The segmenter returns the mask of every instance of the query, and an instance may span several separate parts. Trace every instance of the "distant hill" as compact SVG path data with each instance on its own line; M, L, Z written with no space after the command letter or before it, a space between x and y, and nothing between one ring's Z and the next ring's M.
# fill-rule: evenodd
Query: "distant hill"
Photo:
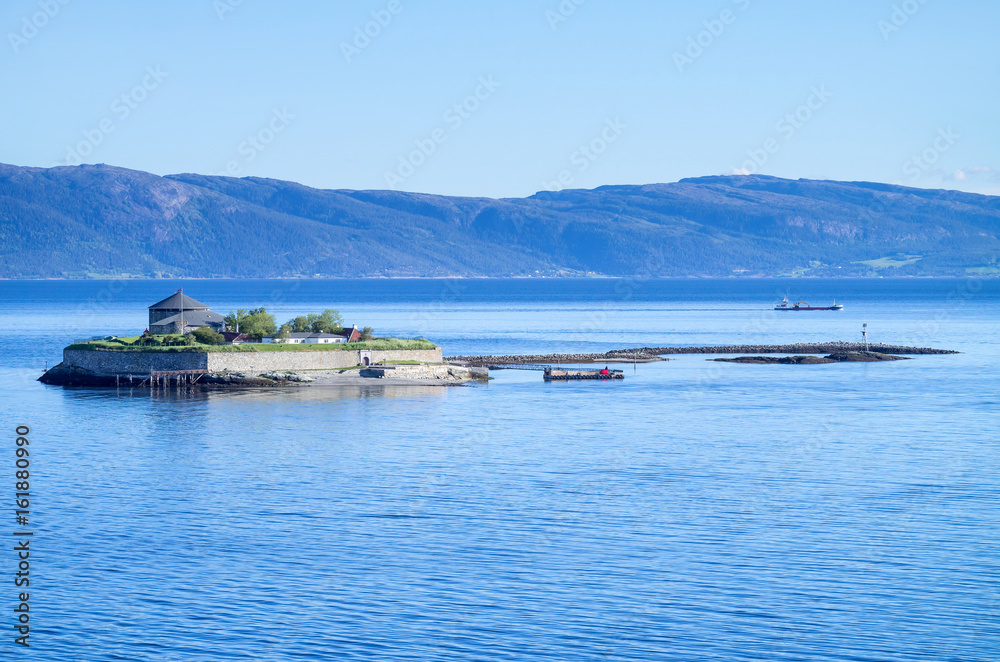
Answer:
M763 176L723 176L686 179L676 183L546 192L522 199L465 198L389 191L320 190L278 180L181 174L167 177L102 165L42 169L0 165L0 278L171 277L242 277L513 276L544 275L753 276L962 275L971 271L1000 275L1000 197L855 182L787 180Z

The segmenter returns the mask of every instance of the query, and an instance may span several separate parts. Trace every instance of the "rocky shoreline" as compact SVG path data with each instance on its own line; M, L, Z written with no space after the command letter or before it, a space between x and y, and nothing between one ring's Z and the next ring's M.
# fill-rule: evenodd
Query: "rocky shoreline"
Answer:
M115 387L168 388L179 386L210 389L218 388L272 387L376 384L391 385L454 385L488 378L488 371L483 368L467 367L444 364L417 364L374 366L370 368L297 371L274 371L263 373L247 373L230 371L192 375L114 375L100 374L74 366L59 364L44 373L38 380L47 385L81 387Z
M808 365L855 362L871 362L909 360L909 357L868 351L869 352L844 352L836 353L825 356L806 355L784 356L744 356L733 358L723 358L707 359L711 361L746 364L765 364Z
M445 361L466 366L493 366L539 364L568 364L652 362L666 360L664 356L683 354L812 354L831 355L849 353L864 353L866 349L863 343L837 342L821 343L800 343L780 345L742 345L683 347L648 347L613 350L601 353L526 355L464 356L445 357ZM954 351L880 344L869 344L868 352L889 355L911 355L958 354Z
M845 362L898 360L903 355L958 354L950 350L877 344L866 347L860 343L831 342L776 345L739 345L684 347L648 347L619 349L602 353L462 356L444 357L444 363L399 364L391 365L377 364L363 370L338 369L315 371L212 372L194 375L195 370L156 375L154 386L181 385L228 388L241 387L302 386L314 383L324 384L343 383L348 379L387 383L453 384L489 378L487 368L501 369L505 366L540 364L566 365L581 364L645 363L669 360L666 356L682 354L741 354L749 356L713 360L737 363L811 364ZM65 386L149 386L151 374L114 374L94 372L61 362L38 378L42 383ZM786 354L792 356L776 357L760 356L769 354Z

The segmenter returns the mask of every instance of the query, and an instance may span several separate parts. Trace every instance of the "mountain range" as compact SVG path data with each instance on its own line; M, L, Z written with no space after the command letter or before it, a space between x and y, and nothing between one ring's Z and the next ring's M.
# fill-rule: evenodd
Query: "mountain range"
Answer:
M538 193L526 198L457 197L383 190L321 190L286 181L184 174L164 176L105 165L35 168L0 164L0 277L9 279L132 277L462 277L629 275L669 277L796 276L955 276L970 273L1000 275L1000 197L872 183L782 179L758 175L710 176L667 183Z

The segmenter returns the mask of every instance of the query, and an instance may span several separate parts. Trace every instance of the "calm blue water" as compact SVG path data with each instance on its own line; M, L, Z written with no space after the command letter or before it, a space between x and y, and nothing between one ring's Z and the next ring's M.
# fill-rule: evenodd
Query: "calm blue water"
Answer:
M0 282L1 401L9 436L0 463L12 466L14 425L32 426L32 648L17 659L64 660L1000 660L1000 408L999 281L882 279L862 281L555 281L370 281ZM374 326L379 334L430 337L450 354L604 350L632 346L859 339L866 320L873 340L959 349L964 353L877 365L755 366L708 363L702 355L628 369L624 384L544 384L537 372L501 371L487 387L331 388L198 393L54 388L33 381L72 339L143 330L147 306L180 287L217 310L264 305L281 319L334 306L351 323ZM13 659L13 583L0 581L0 659ZM784 295L815 304L845 303L842 313L774 313L769 310ZM0 572L14 573L13 551L0 552ZM4 470L0 492L13 493L13 478ZM10 511L0 534L15 530Z

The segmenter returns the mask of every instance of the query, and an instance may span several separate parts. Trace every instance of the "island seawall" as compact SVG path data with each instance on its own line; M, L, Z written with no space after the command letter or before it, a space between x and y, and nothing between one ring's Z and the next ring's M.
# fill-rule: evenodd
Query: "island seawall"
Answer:
M148 376L152 373L175 372L200 372L211 374L238 373L249 376L257 376L269 373L289 371L346 369L367 364L395 362L442 363L442 353L440 348L422 350L374 350L231 352L161 352L82 350L66 348L63 352L63 362L44 375L40 381L53 384L100 385L110 379Z

